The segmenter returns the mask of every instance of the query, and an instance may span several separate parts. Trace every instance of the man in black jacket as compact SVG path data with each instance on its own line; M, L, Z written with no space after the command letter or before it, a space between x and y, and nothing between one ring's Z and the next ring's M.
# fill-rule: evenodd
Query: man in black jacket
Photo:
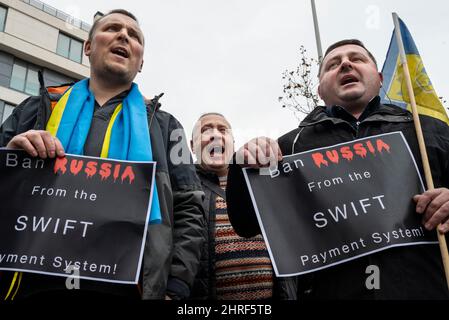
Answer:
M262 237L258 236L247 239L237 236L229 222L226 210L226 198L225 194L226 182L230 160L234 151L234 142L230 124L223 115L216 113L206 113L199 118L194 127L191 144L192 149L197 158L197 171L205 194L204 205L208 227L207 240L203 247L201 259L201 268L196 278L191 298L195 299L228 300L252 300L277 298L282 299L294 299L296 293L295 282L288 283L276 281L269 256Z
M145 243L141 279L138 286L110 284L83 280L80 285L80 290L66 290L64 278L30 274L24 273L22 281L13 281L7 291L18 292L17 297L29 298L70 297L116 297L154 299L179 299L188 297L199 265L200 252L204 239L204 212L202 206L203 193L189 154L186 161L181 162L170 158L172 148L184 144L181 149L188 150L182 127L174 117L159 109L158 97L145 105L140 92L133 105L128 109L130 113L139 111L142 115L137 121L141 121L148 130L136 133L142 139L151 143L152 157L157 163L155 180L158 196L160 208L161 224L149 224ZM114 114L119 118L121 110L126 108L126 99L137 88L133 81L143 65L144 37L135 16L127 11L119 9L108 13L94 23L85 44L84 50L90 61L90 80L83 80L93 98L89 96L81 108L87 108L87 103L92 103L93 111L86 115L92 117L82 148L82 154L90 156L103 156L102 144L106 141L105 136ZM64 88L46 89L41 82L41 96L29 98L16 108L0 129L0 144L8 148L23 149L30 155L45 158L52 158L65 155L64 147L58 138L47 131L53 110L57 109L62 94L72 94ZM149 144L136 146L138 153L147 148ZM174 133L181 138L179 142L170 138ZM68 98L66 109L75 107ZM76 122L72 135L82 126ZM128 123L131 128L136 121Z
M381 104L378 94L382 84L382 74L378 72L375 59L359 40L343 40L332 45L328 48L320 68L319 77L320 83L318 91L326 106L314 109L298 127L275 141L268 138L257 138L250 141L236 153L236 160L246 166L257 168L276 164L283 156L349 141L356 139L389 132L402 131L418 164L419 170L423 172L417 141L411 114L397 106ZM299 277L298 299L447 299L449 296L438 246L428 245L416 245L389 249L304 276ZM421 115L421 120L436 189L415 196L416 212L423 215L423 223L426 229L431 230L437 227L439 231L444 233L449 230L449 164L448 158L449 148L449 128L443 121ZM227 195L229 215L232 224L237 233L243 236L253 236L260 231L245 183L240 165L234 163L229 170ZM370 265L377 265L380 270L380 290L370 290L365 286L366 268Z

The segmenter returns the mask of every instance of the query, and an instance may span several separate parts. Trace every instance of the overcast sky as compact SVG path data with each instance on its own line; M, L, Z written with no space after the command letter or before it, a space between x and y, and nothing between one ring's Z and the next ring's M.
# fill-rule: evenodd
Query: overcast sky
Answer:
M96 11L106 12L116 8L124 8L136 14L146 37L145 62L143 70L136 80L145 96L152 96L164 91L165 95L161 100L163 109L177 117L190 137L192 126L201 113L214 111L223 113L233 126L236 139L236 148L254 136L265 135L276 138L297 126L298 121L291 111L281 108L278 98L282 93L283 83L282 74L285 69L294 69L299 63L299 45L304 45L311 56L316 56L316 49L310 0L187 0L123 0L44 0L44 2L89 23ZM346 38L357 38L363 41L377 59L381 70L393 28L391 12L397 12L411 32L437 93L449 100L449 87L447 83L449 42L449 4L440 0L431 0L412 2L408 0L374 0L370 1L342 0L316 0L323 50L333 42Z

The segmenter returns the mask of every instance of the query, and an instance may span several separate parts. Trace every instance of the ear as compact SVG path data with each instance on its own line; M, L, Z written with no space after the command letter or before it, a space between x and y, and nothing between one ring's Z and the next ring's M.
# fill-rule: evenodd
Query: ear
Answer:
M383 75L380 71L378 74L379 74L380 84L382 85L380 85L382 88L383 79Z
M323 99L322 96L320 88L320 85L318 85L317 91L320 98Z
M235 153L235 139L231 128L230 131L230 132L232 140L232 152Z
M190 140L190 146L193 154L195 155L195 152L193 140Z
M91 41L89 40L87 40L84 45L84 52L87 57L90 57L91 51Z
M142 60L139 71L139 74L141 72L144 64L144 60Z

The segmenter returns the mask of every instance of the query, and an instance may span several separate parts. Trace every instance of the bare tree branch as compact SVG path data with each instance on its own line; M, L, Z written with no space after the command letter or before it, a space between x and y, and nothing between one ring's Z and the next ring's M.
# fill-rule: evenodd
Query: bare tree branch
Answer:
M298 120L300 120L300 114L307 115L317 106L320 100L316 92L316 89L318 85L318 78L312 75L312 70L317 72L319 64L317 59L311 58L306 55L307 51L304 46L300 45L300 59L298 67L294 70L285 70L282 75L282 79L286 81L283 86L283 95L278 98L283 107L293 111Z

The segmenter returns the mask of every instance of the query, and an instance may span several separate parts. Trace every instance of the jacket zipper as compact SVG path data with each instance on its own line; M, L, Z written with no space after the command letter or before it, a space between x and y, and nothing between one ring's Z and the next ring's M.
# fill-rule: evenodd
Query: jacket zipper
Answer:
M359 121L357 121L356 124L356 131L355 138L358 138L359 136L359 127L361 122Z
M373 120L368 118L362 121L357 121L356 124L356 138L360 138L359 135L359 129L361 124L369 122L382 122L393 123L392 121L382 120ZM404 123L409 122L412 120L408 117L404 117L404 121L398 121L394 122L395 123Z
M153 119L156 112L156 108L154 108L153 112L152 112L149 124L149 130L150 130Z

